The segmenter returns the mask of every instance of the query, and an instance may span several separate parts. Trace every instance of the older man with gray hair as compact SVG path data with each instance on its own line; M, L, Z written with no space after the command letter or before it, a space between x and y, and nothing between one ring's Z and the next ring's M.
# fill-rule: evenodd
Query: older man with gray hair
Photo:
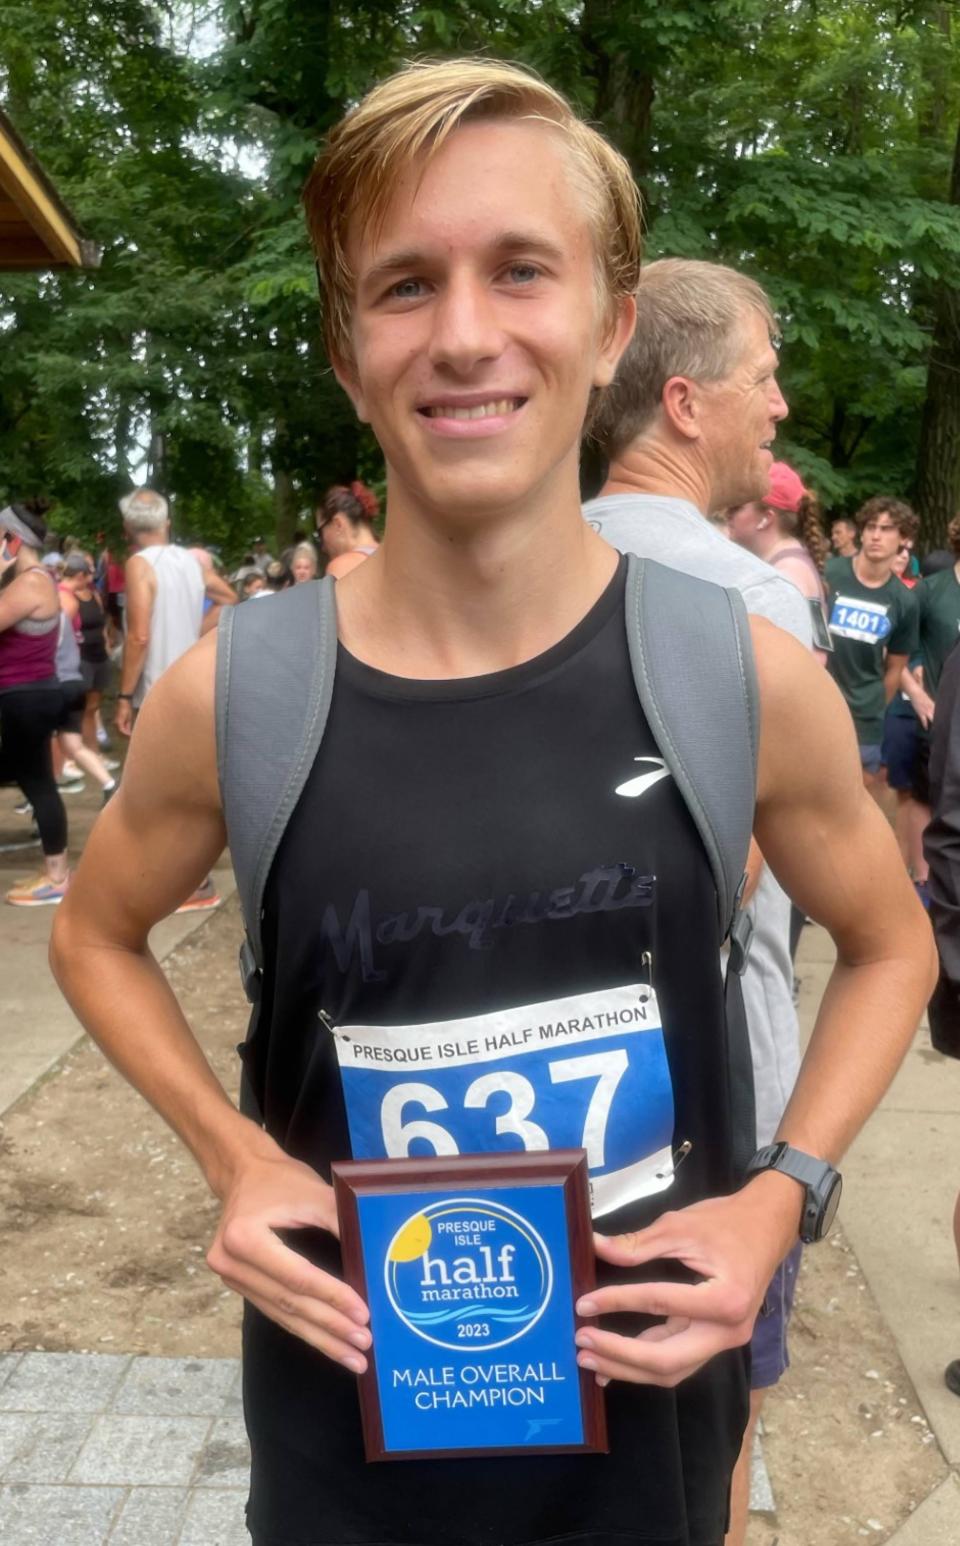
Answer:
M206 585L200 565L193 553L170 542L169 504L162 494L140 487L119 502L126 533L134 549L125 566L126 602L124 647L115 720L117 730L126 737L133 733L133 708L139 708L163 672L200 639ZM210 876L177 910L196 910L216 906L220 899Z
M584 506L589 523L612 545L740 591L747 607L811 645L811 619L806 600L792 583L767 564L728 540L706 517L724 509L766 496L776 428L788 411L776 381L775 318L768 297L754 280L718 263L669 259L645 267L637 296L637 325L612 387L598 397L587 429L610 466L601 496ZM742 981L754 1068L758 1144L772 1143L799 1068L798 1022L792 999L792 967L789 949L790 902L755 849L747 907L754 925L753 943ZM745 1536L750 1445L764 1390L778 1381L786 1366L786 1331L798 1263L799 1246L782 1265L771 1286L752 1341L751 1417L732 1487L729 1546L741 1546Z

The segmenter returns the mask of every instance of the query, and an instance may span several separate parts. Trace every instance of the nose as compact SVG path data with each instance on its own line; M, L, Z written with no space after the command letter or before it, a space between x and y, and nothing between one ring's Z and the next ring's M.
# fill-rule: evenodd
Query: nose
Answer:
M773 392L770 411L775 422L780 422L788 416L789 409L778 383L774 379L773 386Z
M450 276L433 309L430 354L431 363L441 367L445 366L460 376L468 376L480 363L497 358L504 348L504 335L496 314L495 301L482 277L467 270Z

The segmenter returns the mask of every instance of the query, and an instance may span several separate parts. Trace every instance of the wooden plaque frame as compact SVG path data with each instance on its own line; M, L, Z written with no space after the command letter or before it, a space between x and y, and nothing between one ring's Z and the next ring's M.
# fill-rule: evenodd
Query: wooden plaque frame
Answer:
M335 1162L331 1170L337 1205L345 1279L367 1303L368 1296L357 1199L362 1195L470 1189L555 1185L563 1189L575 1327L588 1323L576 1315L576 1300L597 1286L589 1201L587 1159L583 1148L534 1152ZM386 1450L384 1441L374 1345L367 1354L367 1372L357 1377L367 1461L450 1458L551 1453L607 1453L608 1447L604 1398L593 1371L578 1369L584 1443L578 1444L442 1449Z

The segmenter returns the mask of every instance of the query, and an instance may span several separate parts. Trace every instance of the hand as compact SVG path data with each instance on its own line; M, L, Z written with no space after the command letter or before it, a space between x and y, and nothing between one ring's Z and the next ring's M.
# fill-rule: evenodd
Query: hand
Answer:
M928 729L933 722L935 709L934 700L925 691L921 691L914 700L914 707L923 728Z
M131 737L133 726L133 711L130 699L117 699L114 721L115 727L119 733L127 737Z
M363 1373L367 1366L363 1353L371 1346L368 1308L350 1286L314 1265L278 1240L276 1230L303 1227L320 1228L339 1235L333 1191L310 1167L287 1156L278 1147L275 1157L259 1154L248 1161L226 1194L221 1221L206 1260L227 1286L239 1293L269 1318L354 1373Z
M796 1211L791 1214L790 1194L782 1193L777 1206L786 1198L786 1212L778 1219L755 1189L763 1176L730 1197L711 1199L662 1216L653 1226L635 1233L609 1237L593 1236L599 1257L624 1268L660 1259L680 1260L703 1280L695 1284L664 1282L624 1283L595 1289L577 1303L581 1317L623 1311L666 1317L664 1322L632 1337L604 1331L597 1325L577 1331L578 1365L595 1371L601 1385L612 1379L674 1387L718 1353L747 1343L773 1273L796 1239L801 1195L794 1182Z

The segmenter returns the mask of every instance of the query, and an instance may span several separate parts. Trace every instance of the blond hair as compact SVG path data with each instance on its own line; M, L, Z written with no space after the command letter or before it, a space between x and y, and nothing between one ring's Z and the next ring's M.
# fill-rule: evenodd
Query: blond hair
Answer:
M351 224L376 231L384 216L399 176L417 159L429 159L460 124L483 118L546 122L560 133L583 191L593 235L601 296L611 318L617 302L633 294L639 277L641 243L639 197L628 163L597 131L580 120L564 97L531 72L515 65L487 59L460 59L412 64L380 83L333 129L306 183L303 196L308 227L315 251L323 301L325 340L331 359L351 360L350 334L355 278L346 252Z
M637 290L637 319L633 337L621 359L614 384L595 398L586 429L609 459L615 458L652 423L660 406L664 386L671 377L683 376L703 382L720 381L732 371L743 348L738 327L747 312L761 315L772 338L776 335L776 321L768 296L756 281L727 266L700 260L662 259L644 267Z

